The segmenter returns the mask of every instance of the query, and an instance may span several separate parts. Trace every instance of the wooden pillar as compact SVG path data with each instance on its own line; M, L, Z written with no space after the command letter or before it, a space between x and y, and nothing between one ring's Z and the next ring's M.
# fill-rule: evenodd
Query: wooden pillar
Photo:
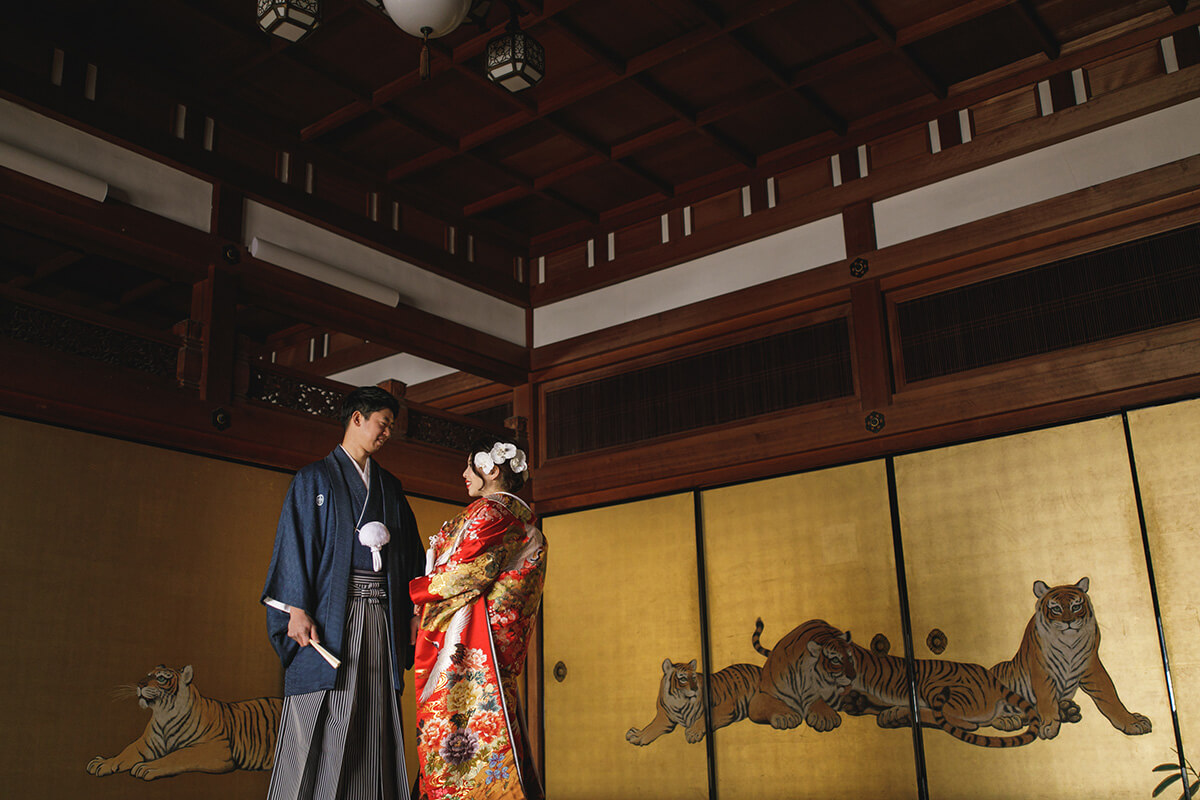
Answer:
M865 280L851 288L851 309L853 329L852 333L855 352L861 407L865 411L890 405L892 395L890 361L886 333L884 304L878 280Z
M540 773L544 774L544 705L543 638L542 615L540 609L534 624L525 670L525 688L526 712L530 751ZM530 382L513 388L513 415L504 422L517 440L525 443L532 480L536 480L536 468L541 465L539 459L540 445L536 420L536 386Z
M871 275L870 260L877 248L872 204L868 201L843 208L843 220L846 251L851 273L857 282L851 286L852 335L855 354L860 402L864 411L890 405L892 394L890 360L888 348L885 306L878 280Z
M201 400L217 404L230 403L233 394L236 327L236 293L233 277L220 266L214 264L209 266L209 277L193 286L191 319L200 324L201 332L202 353L199 386Z

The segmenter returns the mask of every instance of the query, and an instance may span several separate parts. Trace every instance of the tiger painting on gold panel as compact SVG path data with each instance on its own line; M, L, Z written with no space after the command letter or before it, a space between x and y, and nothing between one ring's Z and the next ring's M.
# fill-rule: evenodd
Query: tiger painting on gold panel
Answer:
M1153 728L1148 718L1125 707L1099 657L1100 636L1085 577L1075 584L1051 587L1039 579L1032 587L1038 603L1014 658L988 669L978 664L938 659L914 659L919 722L974 746L1000 748L1029 745L1038 739L1054 739L1063 722L1079 722L1082 712L1072 698L1081 688L1116 729L1128 735L1146 734ZM751 637L754 649L767 658L762 666L735 664L712 675L710 712L714 729L745 719L783 731L805 724L817 732L830 732L842 725L842 714L854 716L874 715L880 728L911 727L910 683L905 659L889 655L886 637L876 636L869 649L856 644L850 634L820 619L805 621L768 650L759 642L764 624L759 620ZM655 717L645 728L628 730L625 738L634 745L647 745L679 724L685 725L687 742L700 742L706 729L702 703L705 676L696 672L696 660L683 664L665 660ZM1004 731L1025 730L1010 736L985 735L975 732L985 725Z
M90 774L101 777L123 772L147 781L174 776L185 772L224 773L236 770L268 770L272 768L282 701L278 696L231 702L204 697L192 683L193 670L190 665L179 670L160 665L153 669L134 686L122 687L124 691L138 698L139 706L152 710L152 716L142 735L114 757L95 756L86 766Z

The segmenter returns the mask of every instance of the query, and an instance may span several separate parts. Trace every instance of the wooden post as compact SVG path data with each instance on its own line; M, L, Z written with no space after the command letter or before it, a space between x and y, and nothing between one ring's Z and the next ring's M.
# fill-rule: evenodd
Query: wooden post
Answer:
M217 404L228 403L232 400L236 333L235 328L236 294L233 278L222 268L212 263L209 267L208 277L193 286L191 319L200 323L203 352L199 382L201 400Z
M540 609L535 623L525 669L525 689L526 713L530 752L540 773L544 774L544 689L542 616ZM536 479L536 469L540 464L539 456L540 444L536 439L538 435L536 420L536 386L530 382L513 388L513 415L505 420L505 426L513 432L514 438L525 445L531 473L531 482ZM531 496L528 483L525 496Z

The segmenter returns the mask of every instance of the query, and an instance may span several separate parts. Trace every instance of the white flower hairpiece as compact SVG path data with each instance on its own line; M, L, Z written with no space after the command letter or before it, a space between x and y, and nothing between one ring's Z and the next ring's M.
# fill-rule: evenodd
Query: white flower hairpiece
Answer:
M523 473L527 468L527 458L525 453L513 444L500 442L495 444L488 452L481 451L473 455L473 465L485 475L498 465L508 462L513 473Z

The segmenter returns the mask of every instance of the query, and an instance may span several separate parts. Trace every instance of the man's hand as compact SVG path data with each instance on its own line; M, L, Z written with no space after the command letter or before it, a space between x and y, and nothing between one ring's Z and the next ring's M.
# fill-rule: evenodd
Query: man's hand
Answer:
M289 621L287 635L301 646L307 646L312 642L319 642L315 624L303 609L292 607L289 612Z
M410 645L415 645L416 642L420 624L420 616L413 616L410 621Z

